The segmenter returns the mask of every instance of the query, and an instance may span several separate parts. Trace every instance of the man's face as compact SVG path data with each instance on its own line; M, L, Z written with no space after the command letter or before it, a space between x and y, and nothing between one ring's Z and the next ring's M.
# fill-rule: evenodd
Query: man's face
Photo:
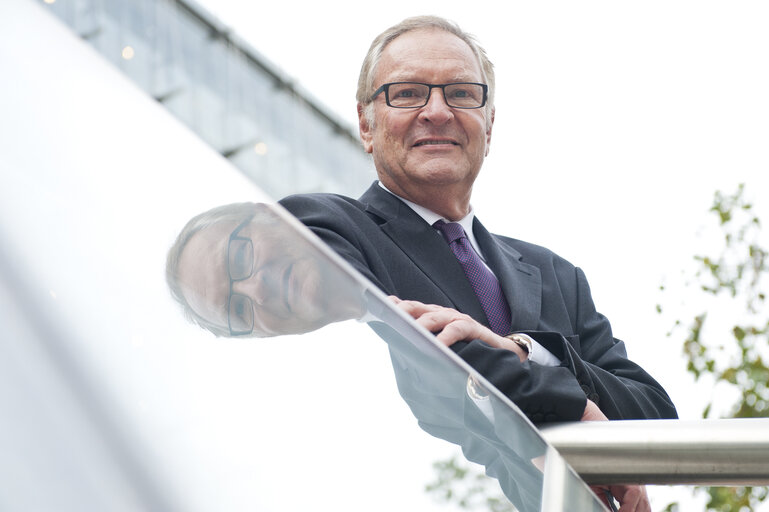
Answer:
M269 336L308 332L331 322L353 317L336 304L330 304L331 300L342 302L338 286L330 277L308 243L276 222L276 226L252 222L242 227L237 234L239 238L250 239L253 250L253 272L248 278L232 282L232 293L248 297L253 311L243 313L254 317L254 336ZM226 330L228 326L228 304L230 293L228 250L230 236L239 224L235 221L218 223L200 230L189 240L182 253L179 266L179 281L186 299L190 306L198 315ZM242 262L233 262L236 266L243 267ZM243 257L238 254L231 254L231 258Z
M428 104L422 108L402 109L387 107L384 92L374 100L374 123L371 127L364 116L360 116L361 138L366 150L372 154L380 180L393 191L410 196L409 191L430 185L450 186L469 192L487 153L491 135L491 120L487 121L485 108L473 109L460 109L447 107L441 89L432 89ZM385 83L407 81L440 84L456 82L484 82L479 63L469 46L455 35L436 29L421 29L408 32L398 37L386 47L376 68L374 86L378 87Z

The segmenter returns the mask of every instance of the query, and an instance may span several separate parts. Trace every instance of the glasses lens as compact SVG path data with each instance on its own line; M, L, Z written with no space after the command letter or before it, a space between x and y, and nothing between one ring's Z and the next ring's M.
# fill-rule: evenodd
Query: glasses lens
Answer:
M232 239L229 243L228 260L230 278L235 281L246 279L252 275L253 266L254 262L253 247L251 240Z
M409 83L390 84L387 92L389 104L395 107L417 107L425 105L429 91L429 87L423 84Z
M249 297L242 295L233 293L230 299L228 315L229 315L229 327L233 334L246 334L252 332L254 323L254 319L252 303Z
M445 98L448 105L460 108L476 108L481 107L484 103L484 89L481 84L469 83L457 83L445 86Z

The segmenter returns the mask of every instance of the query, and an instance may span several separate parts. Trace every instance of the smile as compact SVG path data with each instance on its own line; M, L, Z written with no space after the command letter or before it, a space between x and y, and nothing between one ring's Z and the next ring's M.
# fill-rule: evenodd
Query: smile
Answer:
M293 263L291 263L284 271L282 278L283 297L283 305L289 313L293 313L292 304L296 300L294 284L292 277Z
M446 144L454 145L458 145L458 143L448 140L429 140L425 141L422 141L418 142L413 146L416 147L426 145L448 145Z

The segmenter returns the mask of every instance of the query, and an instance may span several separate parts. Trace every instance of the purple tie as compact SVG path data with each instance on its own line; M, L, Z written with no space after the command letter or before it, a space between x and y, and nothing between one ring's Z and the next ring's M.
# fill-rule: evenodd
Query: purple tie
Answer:
M503 336L510 334L511 322L511 315L509 306L499 283L493 273L489 270L471 245L462 226L457 223L447 223L439 219L433 226L441 232L461 266L477 296L490 324L492 331Z

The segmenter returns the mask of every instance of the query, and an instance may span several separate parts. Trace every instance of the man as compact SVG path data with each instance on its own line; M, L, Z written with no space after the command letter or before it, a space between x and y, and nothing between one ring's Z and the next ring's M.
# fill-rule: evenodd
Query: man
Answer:
M362 67L357 94L360 136L365 150L372 155L379 180L358 200L332 195L299 195L286 198L280 203L383 291L398 298L398 304L514 401L533 422L677 417L675 409L662 387L642 369L627 359L623 343L613 338L609 322L596 311L583 272L543 247L488 233L474 216L470 203L473 184L488 153L494 119L494 70L482 47L453 24L435 17L409 18L375 38ZM643 491L634 486L612 489L626 510L649 510ZM490 271L497 279L486 288L478 289L474 275ZM462 226L457 237L446 232L454 222ZM449 244L464 243L461 251Z
M430 17L410 18L383 33L374 41L360 73L358 96L360 134L365 150L372 154L379 180L357 201L340 196L319 194L291 196L279 201L379 288L404 301L401 306L472 364L498 380L533 421L578 420L600 410L610 418L672 417L676 412L662 388L639 367L626 359L623 343L613 339L608 321L595 311L584 273L545 248L488 233L473 215L470 200L473 185L489 148L494 118L493 99L494 80L492 65L476 42L446 20ZM526 364L528 356L524 347L489 330L489 318L461 266L440 232L432 226L437 220L460 222L473 246L498 279L510 310L510 331L526 332L534 341L533 354L550 352L557 360L557 366Z

